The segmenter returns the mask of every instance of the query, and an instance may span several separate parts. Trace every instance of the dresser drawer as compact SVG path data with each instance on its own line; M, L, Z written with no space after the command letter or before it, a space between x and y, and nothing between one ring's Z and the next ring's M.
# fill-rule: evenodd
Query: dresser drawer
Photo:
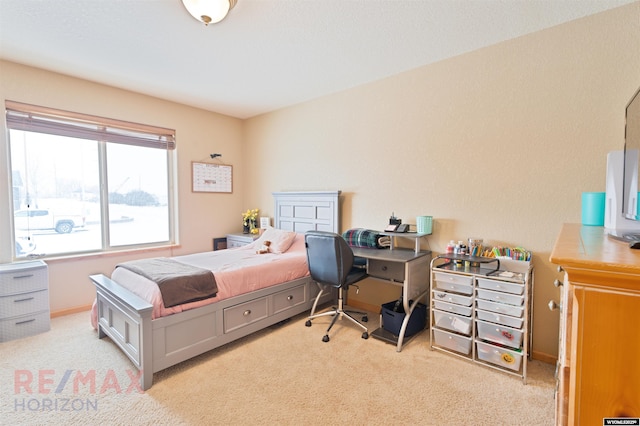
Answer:
M449 291L469 295L473 294L473 277L438 272L434 272L435 288L442 290Z
M491 290L521 295L524 293L524 284L513 283L497 280L483 278L477 277L478 287Z
M306 285L302 284L285 291L277 293L273 295L273 299L274 313L278 313L286 310L298 305L305 303L305 295Z
M446 312L439 311L434 309L435 325L438 327L457 332L466 335L470 335L472 322L472 318L453 314Z
M24 315L0 320L0 342L3 342L36 334L48 331L50 328L50 318L48 310L43 312L28 315Z
M472 306L464 306L456 304L449 303L434 299L433 301L434 307L438 309L446 312L450 312L466 316L471 316L472 310Z
M524 308L522 307L515 306L502 303L493 302L481 299L476 299L476 303L478 308L484 310L502 314L514 316L519 318L523 316Z
M260 320L266 318L268 313L268 301L267 296L224 309L224 332L226 333L245 326Z
M30 314L42 311L49 311L49 299L47 290L39 290L41 291L32 292L0 297L0 319L8 318L21 315Z
M491 322L508 326L516 328L522 328L523 322L523 318L518 318L513 316L505 315L500 314L492 312L480 310L476 310L476 317L481 320Z
M46 289L48 288L48 276L46 264L43 262L35 264L38 266L29 266L31 262L26 262L23 264L17 264L4 265L0 270L0 296L10 295Z
M464 296L452 293L441 291L437 291L433 290L434 300L438 300L446 302L451 303L457 304L465 306L472 306L472 296Z
M398 282L404 282L405 276L405 264L402 262L392 262L376 259L369 259L367 270L367 273L373 277L392 280Z
M476 320L478 336L481 340L486 340L517 349L521 346L523 334L521 330L496 324L484 322L479 320Z
M471 350L472 338L470 337L463 336L434 328L433 327L433 331L436 345L457 352L467 355L470 354Z
M505 303L510 305L519 306L523 305L524 301L524 296L520 296L511 294L488 290L477 288L477 296L478 298L495 302Z

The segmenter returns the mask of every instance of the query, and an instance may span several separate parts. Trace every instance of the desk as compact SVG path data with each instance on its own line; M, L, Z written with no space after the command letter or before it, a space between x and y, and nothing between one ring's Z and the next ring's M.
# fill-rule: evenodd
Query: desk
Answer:
M398 337L381 328L375 330L371 335L382 340L397 344L397 352L401 351L408 322L413 311L419 302L424 299L424 303L428 306L429 283L430 279L429 267L431 259L431 251L422 251L417 253L413 250L399 248L394 250L359 248L353 247L353 252L355 256L366 259L366 269L370 277L403 287L402 295L405 315Z

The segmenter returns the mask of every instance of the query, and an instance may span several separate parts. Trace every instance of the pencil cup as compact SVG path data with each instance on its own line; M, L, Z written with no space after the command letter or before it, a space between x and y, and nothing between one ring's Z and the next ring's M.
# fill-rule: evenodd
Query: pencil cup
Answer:
M417 233L431 234L432 232L432 223L433 221L432 216L418 216L416 219L416 223Z
M581 216L583 225L596 226L604 226L605 200L605 192L582 192L582 212Z

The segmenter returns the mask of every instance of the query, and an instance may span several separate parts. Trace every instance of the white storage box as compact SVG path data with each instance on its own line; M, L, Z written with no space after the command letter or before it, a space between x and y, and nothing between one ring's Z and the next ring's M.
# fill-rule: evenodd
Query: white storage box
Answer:
M436 345L466 355L470 354L471 350L471 346L472 338L460 335L435 328L433 328L433 331Z
M477 297L483 299L512 305L519 306L523 305L524 299L524 295L520 296L516 295L499 292L484 289L476 289L477 293Z
M520 348L522 342L523 332L517 329L497 324L484 322L479 320L476 321L477 327L478 337L483 340L486 340L497 343L514 348Z
M520 307L506 304L493 302L481 299L476 299L477 308L484 310L513 316L518 317L523 317L524 307Z
M456 304L467 306L472 306L472 296L465 296L457 294L433 290L434 300L438 300Z
M434 272L435 282L435 288L442 290L455 292L468 295L473 294L473 276L465 276L448 273Z
M439 311L434 309L435 325L438 327L443 328L460 333L467 335L470 335L472 322L472 318L453 314L446 312Z
M480 310L476 310L476 317L481 320L501 324L512 327L517 328L522 328L523 322L524 322L523 318L519 318L507 315L504 315L487 311Z
M523 355L519 352L478 341L476 343L477 352L476 352L478 359L503 367L516 371L520 370L520 367Z
M435 308L443 311L450 312L466 316L471 316L472 310L472 306L465 306L444 302L437 300L433 300L434 306Z
M478 287L486 289L504 292L520 295L524 294L524 284L513 283L499 280L489 279L477 277Z

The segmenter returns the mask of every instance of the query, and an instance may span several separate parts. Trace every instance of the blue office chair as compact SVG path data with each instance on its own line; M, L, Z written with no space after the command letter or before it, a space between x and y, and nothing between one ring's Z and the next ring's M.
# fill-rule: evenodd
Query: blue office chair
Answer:
M367 277L366 270L361 266L354 266L354 256L350 247L340 235L334 233L321 231L308 231L305 235L305 242L308 265L312 279L317 282L321 290L314 303L310 314L305 324L309 328L312 324L311 320L318 317L332 315L333 318L322 341L329 342L329 332L338 318L346 318L363 329L362 338L367 340L369 336L367 327L355 319L352 314L362 315L362 322L369 322L366 312L344 310L344 292L351 285ZM329 291L333 288L338 288L338 304L332 310L315 314L315 310L318 302L325 291Z

